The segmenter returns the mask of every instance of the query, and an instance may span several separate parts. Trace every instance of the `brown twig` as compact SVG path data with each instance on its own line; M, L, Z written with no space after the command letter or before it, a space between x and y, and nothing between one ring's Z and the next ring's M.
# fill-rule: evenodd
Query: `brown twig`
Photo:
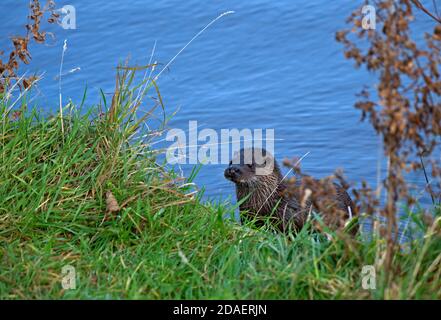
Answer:
M419 0L411 0L411 1L414 5L425 13L429 16L436 21L441 24L441 19L437 17L434 15L421 4ZM436 4L435 7L436 9Z

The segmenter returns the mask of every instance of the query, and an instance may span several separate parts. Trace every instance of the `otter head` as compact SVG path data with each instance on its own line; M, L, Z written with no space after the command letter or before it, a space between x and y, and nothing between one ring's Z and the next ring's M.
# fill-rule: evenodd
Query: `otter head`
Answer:
M246 148L236 152L229 164L228 168L225 170L224 175L227 179L237 184L243 184L254 185L260 181L264 182L268 180L268 176L273 176L277 180L281 179L281 174L273 156L264 149L256 148Z

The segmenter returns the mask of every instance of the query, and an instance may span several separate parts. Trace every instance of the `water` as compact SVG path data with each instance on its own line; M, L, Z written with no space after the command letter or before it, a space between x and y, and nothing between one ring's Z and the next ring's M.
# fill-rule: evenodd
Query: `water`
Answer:
M161 77L159 83L168 115L181 108L168 126L188 130L189 120L197 120L200 128L226 129L237 128L274 128L276 140L275 155L278 160L310 153L302 162L302 171L317 177L329 175L337 168L343 168L347 178L357 186L364 179L375 187L377 176L377 163L381 163L383 176L385 167L379 151L378 140L368 123L360 121L360 112L353 107L356 97L363 85L373 85L376 79L363 70L354 70L353 61L344 60L342 46L335 41L335 32L345 28L345 19L357 5L357 1L265 1L241 2L229 0L201 1L116 1L56 1L59 6L70 4L76 7L77 30L65 30L58 26L47 27L57 37L46 45L31 45L32 63L21 71L44 73L44 78L38 85L39 92L33 101L48 111L56 112L58 105L58 76L63 42L67 38L68 47L64 60L64 71L79 67L80 71L64 76L61 89L66 103L69 97L75 103L80 104L86 84L88 89L86 106L99 102L100 89L107 93L112 92L116 64L131 55L133 64L146 64L156 40L155 60L165 64L203 27L222 12L234 10L234 14L225 17L216 23L184 51ZM27 1L2 0L0 4L2 15L0 22L0 48L7 48L10 36L24 32ZM233 185L222 177L225 165L204 165L196 179L196 183L205 189L205 197L214 200L224 199L234 195ZM432 20L418 13L414 31L419 34L434 27ZM418 174L411 179L421 190L424 184L424 175ZM192 165L183 165L184 173L189 174ZM147 100L145 110L151 106Z

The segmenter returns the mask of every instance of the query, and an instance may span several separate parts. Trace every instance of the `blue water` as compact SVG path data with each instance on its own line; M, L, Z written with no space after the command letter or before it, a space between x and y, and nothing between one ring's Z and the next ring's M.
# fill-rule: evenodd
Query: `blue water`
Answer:
M46 45L31 45L32 63L21 71L45 73L32 99L37 104L54 113L58 108L58 82L56 78L59 72L63 42L66 38L68 47L64 60L64 72L78 67L82 70L63 76L62 91L64 102L70 99L76 104L80 103L86 86L88 90L86 106L98 103L101 88L106 93L111 93L114 86L115 65L130 55L132 64L146 64L156 41L154 60L166 64L195 34L220 13L231 10L236 12L218 21L182 53L158 81L168 114L180 109L169 123L169 127L187 130L189 120L197 120L200 128L226 129L237 128L274 128L276 140L275 155L278 160L310 153L302 162L303 171L317 177L329 175L337 168L343 168L348 179L356 186L365 179L375 188L377 177L377 163L383 164L381 170L384 178L385 165L379 150L379 141L367 122L360 122L360 112L353 107L357 93L366 85L375 85L375 77L362 70L355 70L353 62L343 58L342 46L335 41L335 32L345 27L345 19L362 1L326 1L322 0L282 1L255 1L241 2L229 0L198 1L194 0L182 1L59 1L58 6L70 4L76 7L77 30L65 30L58 26L46 26L57 37ZM28 1L2 0L0 4L2 15L0 22L0 48L8 49L10 35L23 34ZM214 200L234 197L234 188L223 176L224 165L204 165L195 181L201 187L205 188L205 197ZM432 30L435 23L424 15L417 13L413 31L422 36L424 30ZM412 182L421 190L424 184L423 173L412 176ZM183 165L184 173L188 174L193 165ZM152 106L147 100L143 107L146 111ZM428 196L423 192L423 203Z

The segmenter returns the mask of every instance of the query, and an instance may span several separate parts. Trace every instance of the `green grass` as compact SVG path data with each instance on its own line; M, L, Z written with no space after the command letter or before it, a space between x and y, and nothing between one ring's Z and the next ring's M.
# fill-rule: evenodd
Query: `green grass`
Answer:
M411 245L410 252L398 252L393 261L394 273L388 286L380 260L385 250L384 240L378 239L368 242L337 235L330 242L322 236L311 234L307 226L298 234L281 235L267 227L256 229L222 217L234 211L233 205L204 203L199 197L189 197L190 187L181 187L175 175L158 165L148 143L133 135L140 129L135 116L137 105L133 105L133 91L122 86L111 107L105 106L104 116L96 107L84 115L72 106L64 111L64 135L59 116L48 117L36 110L24 110L18 118L13 117L5 100L0 106L2 116L0 139L0 298L5 299L185 299L326 299L441 298L441 248L439 220L427 231L424 239ZM366 290L361 287L362 277L361 271L364 265L376 265L376 290ZM72 265L76 271L76 289L66 290L62 288L62 267ZM118 213L106 213L106 193L110 189L122 207Z

